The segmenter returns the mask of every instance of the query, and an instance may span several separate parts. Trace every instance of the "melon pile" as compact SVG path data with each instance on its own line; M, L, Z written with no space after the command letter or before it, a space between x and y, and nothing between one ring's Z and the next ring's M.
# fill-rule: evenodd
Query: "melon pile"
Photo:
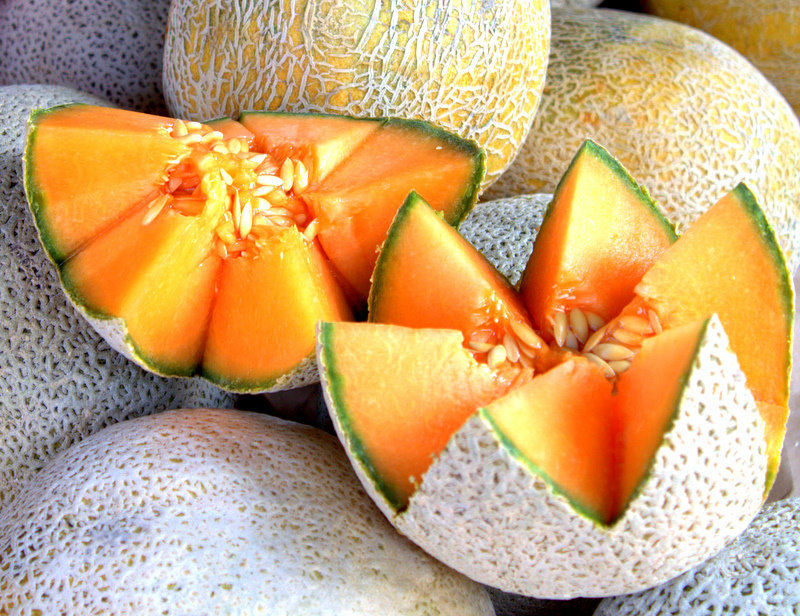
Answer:
M775 475L787 416L793 294L784 260L774 234L749 189L740 184L705 213L679 240L645 191L600 147L588 141L578 152L558 186L535 241L518 292L417 195L411 194L392 224L376 265L369 301L370 323L322 323L319 328L318 358L325 397L337 431L366 489L396 527L438 558L472 578L507 591L550 599L628 593L660 583L702 561L743 530L758 510Z
M629 595L603 604L600 613L676 610L666 597L696 593L692 567L740 558L734 546L709 559L747 529L776 480L788 417L794 294L790 276L800 261L800 121L778 91L738 53L702 32L656 17L595 8L599 0L545 0L468 3L408 0L374 4L320 0L180 0L151 2L10 0L0 5L0 83L56 80L81 91L47 86L0 86L0 450L0 613L175 613L229 610L254 613L492 614L491 601L481 587L543 599ZM256 415L198 407L265 406L234 395L292 391L318 386L320 411L337 437ZM651 11L678 10L673 0L646 0Z

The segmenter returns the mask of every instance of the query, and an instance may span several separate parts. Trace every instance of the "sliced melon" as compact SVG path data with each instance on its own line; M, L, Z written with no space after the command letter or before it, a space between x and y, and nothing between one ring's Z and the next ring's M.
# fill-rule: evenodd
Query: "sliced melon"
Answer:
M545 280L558 281L575 260L558 261L564 250L584 259L587 293L598 305L611 304L619 312L576 348L555 334L536 364L509 323L495 325L500 332L483 351L473 345L475 307L486 290L503 295L508 306L518 305L512 289L418 197L409 197L390 229L374 274L370 319L402 322L403 327L380 324L324 324L319 331L318 355L325 398L335 426L367 490L398 529L446 563L484 583L511 592L554 598L632 592L666 580L707 557L743 529L758 510L769 486L785 420L778 407L788 378L792 294L781 252L754 199L741 185L716 205L671 247L671 231L649 203L644 209L667 239L666 244L622 240L607 232L581 234L574 225L609 230L609 208L586 206L585 199L557 197L549 215L562 225L540 234L524 278L533 280L532 263L551 263L546 252L556 252L555 264L545 269ZM635 221L644 211L641 199L619 198L619 174L608 174L609 164L583 166L584 149L561 185L593 188L588 196L610 183L616 215L631 236L642 235ZM738 360L739 317L757 331L764 320L775 320L762 349L751 347ZM614 276L604 277L594 258L610 272L626 272L627 263L647 264L620 285ZM501 385L494 396L463 376L479 373ZM765 314L758 316L751 305L739 315L738 302L764 296ZM764 361L753 378L747 367L759 353L779 355ZM409 471L407 455L424 463ZM580 238L589 237L592 247L581 252ZM459 420L438 424L436 418L453 416ZM488 394L492 398L481 407L478 398Z
M315 380L314 352L316 320L349 320L365 299L377 248L408 192L415 188L442 209L454 224L472 207L484 168L484 156L475 145L421 122L387 119L362 120L324 115L246 113L240 122L226 117L203 124L97 107L73 105L37 112L31 117L25 161L25 188L46 250L59 269L70 298L114 346L145 367L165 375L201 374L223 387L241 392L283 389Z
M558 186L546 214L522 281L520 291L537 328L547 332L554 332L556 314L563 313L562 320L577 309L606 321L619 312L633 297L633 288L658 257L676 238L673 228L664 218L648 195L610 154L592 141L587 139L576 154ZM586 332L576 327L579 342L586 342Z

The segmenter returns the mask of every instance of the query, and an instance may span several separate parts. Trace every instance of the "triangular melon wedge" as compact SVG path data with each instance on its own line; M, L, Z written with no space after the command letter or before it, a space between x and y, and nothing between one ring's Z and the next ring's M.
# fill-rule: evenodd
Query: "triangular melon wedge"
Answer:
M676 238L674 229L663 216L647 193L609 153L591 140L587 140L578 151L557 187L544 219L520 284L520 291L536 327L550 337L555 336L563 346L566 335L574 333L582 344L598 325L592 321L588 334L583 324L557 331L556 318L575 321L580 311L604 322L618 313L633 297L633 289L644 273Z
M58 267L71 300L115 347L148 369L167 375L202 375L227 389L250 392L283 389L315 381L315 321L348 319L362 307L379 246L394 215L409 192L416 189L437 204L454 224L473 206L484 169L484 156L474 144L419 121L258 112L243 113L242 122L224 117L205 124L90 106L70 105L32 114L25 157L25 187L46 251Z

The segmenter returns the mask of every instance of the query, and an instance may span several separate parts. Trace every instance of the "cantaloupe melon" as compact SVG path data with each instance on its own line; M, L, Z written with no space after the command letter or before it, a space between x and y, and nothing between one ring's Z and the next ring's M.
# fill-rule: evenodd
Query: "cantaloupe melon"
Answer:
M769 504L758 515L744 533L708 561L665 584L637 594L603 599L594 616L683 616L689 614L768 614L789 616L800 612L800 504L797 497Z
M153 113L166 113L161 81L163 40L170 0L4 0L0 6L0 85L41 83L66 86L99 96L105 100L124 108Z
M745 2L740 0L643 0L641 8L655 15L680 22L701 29L731 46L750 60L777 88L796 111L800 111L800 3L795 0L754 0Z
M232 396L199 379L166 379L144 371L109 347L87 322L80 318L61 290L57 275L42 249L24 195L22 164L27 119L34 108L77 102L102 104L99 98L60 86L27 85L0 87L0 269L0 461L0 509L13 501L20 485L65 447L108 425L129 417L180 406L232 406Z
M525 193L552 192L571 158L584 139L591 138L606 147L649 191L680 231L735 185L743 180L753 190L773 225L792 269L800 262L800 175L800 122L778 91L742 56L710 36L686 26L655 17L608 9L570 10L554 8L551 51L546 88L529 137L512 166L485 196L489 199Z
M606 263L606 278L585 267L599 306L615 298L622 316L594 326L581 306L556 311L552 331L535 331L494 274L486 273L479 255L412 195L397 215L375 269L370 313L395 324L324 323L320 326L318 352L324 394L335 426L366 489L397 528L440 559L473 578L506 591L553 598L632 592L662 582L703 560L743 529L756 513L771 483L783 433L791 342L791 285L776 239L746 187L739 186L705 213L677 243L655 208L636 197L636 184L623 190L604 170L582 162L585 148L568 170L537 238L524 280L540 275L542 290L558 283L571 260L559 258L573 249L570 238L587 238L586 260ZM624 227L629 219L651 220L666 240L630 241L631 253L649 263L641 283L632 275L620 304L617 285L631 258L602 224L609 209L614 200ZM738 299L760 294L762 313L737 312ZM429 259L419 248L434 244L453 254ZM665 299L685 281L686 303ZM748 335L764 333L761 346L746 345ZM451 306L437 301L444 288L454 297ZM747 264L731 255L734 248L745 252ZM602 230L597 233L573 231L580 226ZM578 209L571 186L584 202ZM562 223L547 231L548 220Z
M226 115L235 116L246 109L327 112L363 117L387 115L427 120L477 142L487 153L486 187L508 166L524 140L537 107L544 80L549 45L550 7L548 0L483 3L406 0L389 4L303 0L299 2L194 0L178 0L171 7L164 54L164 91L172 115L198 120Z
M364 494L335 438L318 430L256 413L196 409L169 411L124 422L108 428L67 450L27 482L13 506L0 511L0 614L195 614L336 614L489 616L495 613L484 589L440 564L395 532Z
M428 198L455 225L472 207L484 169L484 157L476 145L423 122L388 118L365 120L336 116L254 112L209 125L95 106L67 106L36 112L31 119L25 158L25 188L45 249L56 264L69 297L115 347L146 368L168 376L200 374L223 387L239 391L281 390L316 381L314 326L317 320L349 319L367 293L376 250L407 193L413 188Z

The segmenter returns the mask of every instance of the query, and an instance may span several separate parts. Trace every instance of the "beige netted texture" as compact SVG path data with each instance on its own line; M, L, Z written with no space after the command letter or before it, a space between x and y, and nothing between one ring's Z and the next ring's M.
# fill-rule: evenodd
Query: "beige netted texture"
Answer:
M351 459L369 493L398 529L438 559L470 577L501 590L543 598L605 596L636 591L661 583L703 561L744 529L757 512L762 501L766 468L764 425L716 315L708 323L671 424L635 497L614 526L604 527L578 513L565 497L554 491L540 475L506 448L481 414L474 414L457 432L424 475L405 512L394 512L351 453Z
M700 1L672 0L644 0L642 4L647 11L665 18L676 20L701 29L731 46L747 57L781 92L796 111L800 111L800 2L796 0L704 0Z
M106 425L128 417L179 406L231 406L233 397L198 379L165 379L143 371L109 347L72 307L62 290L55 270L41 248L23 190L22 161L27 120L32 109L70 102L104 103L101 99L59 86L0 86L0 507L10 502L19 486L58 451Z
M30 0L2 0L0 8L0 85L35 83L64 85L99 96L124 108L165 115L166 110L161 83L163 40L169 6L169 0Z
M597 610L595 616L750 616L795 616L800 613L800 498L793 498L767 505L743 534L707 562L663 585L641 593L603 600Z
M171 411L116 424L72 447L50 463L22 491L14 506L0 513L0 608L15 614L154 614L387 615L493 615L491 601L481 587L442 565L395 532L363 492L335 438L313 428L254 413L198 409Z
M655 17L605 9L573 10L553 9L551 52L545 91L527 140L511 167L486 194L487 198L553 191L581 143L589 137L610 151L655 198L668 218L680 231L743 180L752 189L771 221L793 270L800 260L800 122L782 96L743 56L707 34L677 23Z
M252 109L325 112L363 117L394 116L427 120L477 142L488 152L486 186L508 166L526 137L542 91L549 48L550 13L549 0L517 0L473 3L460 0L405 0L398 2L341 2L329 0L176 0L171 7L164 51L164 91L169 108L174 116L202 120Z
M514 285L518 283L526 266L533 248L533 243L540 227L547 207L552 199L551 194L536 194L513 197L478 203L459 228L459 232L474 246Z

